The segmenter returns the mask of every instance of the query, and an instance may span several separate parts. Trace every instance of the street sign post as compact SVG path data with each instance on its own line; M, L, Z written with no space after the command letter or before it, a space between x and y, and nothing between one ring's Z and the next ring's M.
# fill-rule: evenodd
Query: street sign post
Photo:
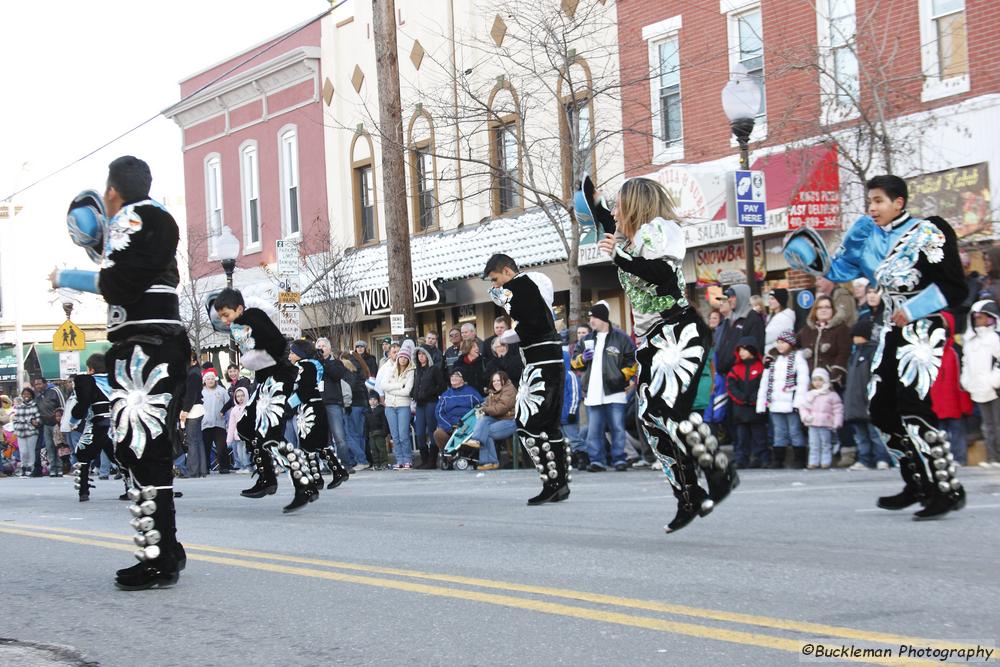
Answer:
M767 210L764 175L762 171L736 170L729 186L729 201L727 207L727 211L730 224L742 227L765 227L767 220L766 212Z
M56 331L52 341L53 350L59 352L77 352L85 349L86 339L84 332L69 320L67 319Z
M80 372L80 354L76 351L71 352L59 352L60 379L66 379Z
M402 336L405 332L404 314L390 314L390 334L393 336Z
M301 297L299 292L292 292L284 291L278 293L278 327L283 336L294 339L301 337L301 332L300 319L301 309L300 305Z
M297 241L283 240L276 240L276 251L277 273L280 275L299 274L299 246Z

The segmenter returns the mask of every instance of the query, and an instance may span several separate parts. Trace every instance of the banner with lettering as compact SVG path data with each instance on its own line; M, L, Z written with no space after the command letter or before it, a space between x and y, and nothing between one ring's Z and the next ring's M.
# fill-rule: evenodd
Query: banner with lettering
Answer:
M988 168L986 162L913 177L907 180L909 191L908 211L915 216L937 215L948 221L954 229L960 241L969 242L984 241L1000 238L1000 226L992 215Z
M746 262L743 242L734 242L726 244L695 249L695 266L697 281L699 286L746 282ZM753 247L754 257L754 266L757 280L763 280L766 272L764 247L762 241L754 241Z

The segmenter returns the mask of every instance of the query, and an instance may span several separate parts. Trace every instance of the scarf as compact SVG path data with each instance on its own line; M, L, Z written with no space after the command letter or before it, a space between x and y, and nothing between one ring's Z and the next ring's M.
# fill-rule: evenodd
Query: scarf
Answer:
M786 359L786 370L783 391L787 392L793 390L797 383L797 373L794 361L795 350L786 355L778 355ZM773 395L775 374L772 367L772 372L768 374L768 382L765 397L765 408L770 407Z

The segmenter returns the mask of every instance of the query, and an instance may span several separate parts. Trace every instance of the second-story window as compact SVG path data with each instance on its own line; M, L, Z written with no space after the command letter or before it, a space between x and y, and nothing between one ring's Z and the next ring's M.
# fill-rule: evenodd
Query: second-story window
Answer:
M260 248L261 242L258 153L256 144L248 144L241 149L241 187L243 199L244 251L251 251Z
M937 76L942 79L967 74L969 70L965 12L965 0L931 0L931 17L936 35L938 68Z
M281 174L283 233L287 236L294 236L300 234L299 185L299 174L297 133L295 129L288 129L281 133L279 144L279 155Z
M221 161L219 155L212 155L205 162L206 210L206 229L209 240L208 247L209 258L214 258L215 254L214 244L211 240L220 233L223 222L223 207Z
M661 140L665 146L670 146L682 141L683 135L683 126L681 112L680 74L679 59L679 39L675 36L661 42L657 46L658 64L658 72L660 127Z
M358 206L360 218L360 236L361 243L368 243L376 240L374 191L372 167L368 165L355 168L356 189L358 196Z
M516 122L512 121L494 126L494 145L495 149L494 164L494 169L496 173L497 201L497 214L521 207L520 187L518 182L519 176L519 160Z
M736 60L746 68L750 77L758 82L762 90L761 103L757 116L759 118L765 116L766 110L766 96L764 92L764 51L761 8L756 8L733 16L736 32Z
M417 210L417 221L418 231L425 231L435 226L434 205L434 173L432 155L428 146L418 146L413 150L414 172L414 182Z
M587 98L566 104L567 125L570 133L569 142L571 146L575 143L575 148L573 156L573 175L575 181L584 172L593 176L595 175L593 159L591 101Z

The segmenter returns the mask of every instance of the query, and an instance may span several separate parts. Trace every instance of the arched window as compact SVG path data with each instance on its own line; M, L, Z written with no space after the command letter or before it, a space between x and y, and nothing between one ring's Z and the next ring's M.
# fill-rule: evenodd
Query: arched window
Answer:
M410 155L411 207L413 214L413 231L418 233L439 227L439 203L437 191L436 162L433 119L427 111L419 108L411 118L408 131L408 143Z
M559 124L561 136L564 196L568 198L572 195L575 181L584 173L589 174L594 182L598 182L596 171L597 167L595 144L594 109L592 93L592 79L589 67L584 59L577 57L567 70L560 71L556 88L560 103L560 115Z
M516 93L510 84L505 81L496 86L491 93L488 102L488 127L490 135L490 157L492 177L492 207L494 215L500 215L509 211L523 208L523 195L521 161L521 130L519 102Z
M350 154L354 205L355 235L357 246L378 242L378 224L376 198L374 148L368 131L355 132L350 148Z
M297 130L296 126L287 126L280 131L278 144L279 156L282 215L282 231L284 237L299 236L301 229L299 193L299 168Z
M209 259L214 259L216 255L213 240L216 235L220 233L223 221L223 200L221 158L217 152L207 155L204 161L205 189L205 197L206 209L205 213L207 246Z
M259 191L259 163L257 141L250 140L244 143L240 149L241 193L243 221L243 242L244 254L260 250L262 245L261 231Z

